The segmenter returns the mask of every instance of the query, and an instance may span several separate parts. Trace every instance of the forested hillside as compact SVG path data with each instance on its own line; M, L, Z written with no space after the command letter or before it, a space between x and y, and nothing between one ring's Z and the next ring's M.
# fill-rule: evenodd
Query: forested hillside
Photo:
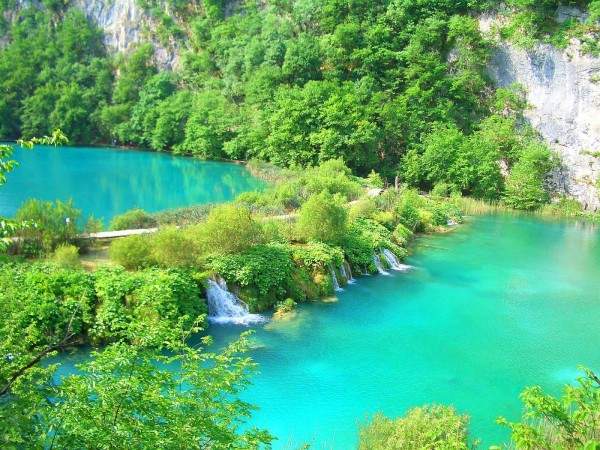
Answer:
M426 190L445 182L449 189L491 200L520 193L508 202L519 208L532 208L548 199L541 182L546 172L554 166L550 153L521 121L522 96L517 89L495 91L485 73L491 48L480 33L476 17L497 3L481 0L414 1L410 0L251 1L137 2L158 25L148 32L148 43L140 43L132 54L110 56L102 42L102 32L77 7L50 0L28 7L4 0L6 46L0 54L0 138L33 137L60 127L75 143L109 143L138 146L210 158L243 159L257 158L288 166L308 166L341 156L356 173L364 175L375 169L391 182L398 174L403 181ZM573 2L510 0L508 6L514 14L502 33L523 44L552 35L553 41L597 31L598 1L578 3L591 11L587 23L558 27L552 18L558 4ZM152 41L180 52L176 70L159 70L154 63Z

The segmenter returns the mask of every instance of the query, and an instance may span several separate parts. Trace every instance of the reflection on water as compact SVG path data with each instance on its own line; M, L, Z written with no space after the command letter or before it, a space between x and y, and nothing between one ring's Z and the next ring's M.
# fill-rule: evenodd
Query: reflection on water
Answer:
M107 221L126 210L138 207L148 211L155 211L198 204L224 202L232 199L239 193L260 188L264 184L251 176L243 166L229 163L205 161L162 153L101 148L60 147L56 148L40 146L33 151L17 149L14 155L20 166L8 176L8 183L0 188L0 216L12 216L25 199L32 198L51 200L72 198L78 208L83 210L84 215L92 214Z

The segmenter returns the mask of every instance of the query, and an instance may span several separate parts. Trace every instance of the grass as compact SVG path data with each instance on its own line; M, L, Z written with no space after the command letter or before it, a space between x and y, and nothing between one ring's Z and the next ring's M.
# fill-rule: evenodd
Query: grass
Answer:
M461 197L454 199L457 205L465 215L509 214L516 215L529 215L527 216L549 219L572 219L581 220L587 222L600 224L600 212L591 212L582 210L581 206L576 200L563 198L554 203L545 205L540 209L533 211L522 211L513 209L500 202L488 202L481 200L468 197Z

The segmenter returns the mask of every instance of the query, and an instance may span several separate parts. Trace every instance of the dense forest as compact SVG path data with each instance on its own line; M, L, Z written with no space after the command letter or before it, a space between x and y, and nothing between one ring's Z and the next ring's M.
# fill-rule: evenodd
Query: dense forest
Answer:
M485 72L491 44L479 33L477 15L492 8L495 2L481 1L306 1L182 2L145 1L140 4L157 24L147 40L129 55L109 55L102 42L102 33L81 11L65 2L43 1L41 6L23 7L2 24L7 43L0 55L0 138L42 136L59 127L75 143L109 143L146 147L213 159L262 159L284 166L311 166L339 156L360 176L376 170L390 182L397 176L414 186L428 190L438 183L446 183L456 191L493 201L527 187L527 194L508 200L515 207L530 209L547 200L539 181L554 162L520 118L525 105L517 88L511 92L495 92ZM588 23L570 22L559 26L553 19L559 0L532 1L514 0L507 2L512 18L499 33L525 45L534 40L550 39L557 43L567 36L597 33L598 1L579 3L590 8ZM174 71L156 67L152 42L179 49L179 63ZM4 0L3 10L10 12L15 2Z

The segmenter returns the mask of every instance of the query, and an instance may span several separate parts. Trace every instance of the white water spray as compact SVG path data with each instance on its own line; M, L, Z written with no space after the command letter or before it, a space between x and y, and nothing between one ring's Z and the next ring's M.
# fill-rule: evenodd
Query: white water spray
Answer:
M388 272L384 269L379 256L376 254L374 254L373 257L373 261L379 273L380 274L385 275L389 275L389 272Z
M247 305L227 289L227 285L223 279L218 282L209 279L206 291L209 313L209 321L213 323L222 324L228 323L242 325L248 325L267 321L264 317L258 314L250 314Z
M337 278L336 273L333 267L331 266L329 267L332 279L333 286L335 291L337 292L339 291L343 291L343 290L340 286Z
M381 255L385 258L392 269L398 271L406 271L412 268L412 266L400 263L398 259L395 254L388 249L384 249Z
M340 267L340 272L344 275L346 279L348 284L353 284L355 283L355 279L353 277L350 265L347 261L344 261Z

